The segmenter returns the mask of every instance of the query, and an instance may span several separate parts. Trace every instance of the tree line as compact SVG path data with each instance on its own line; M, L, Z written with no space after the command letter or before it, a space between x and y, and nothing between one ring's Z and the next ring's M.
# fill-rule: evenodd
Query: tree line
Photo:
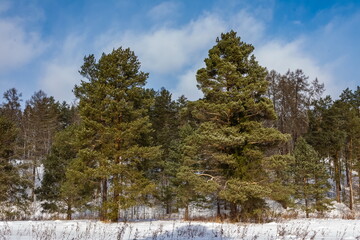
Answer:
M121 47L101 56L98 61L93 54L86 56L79 72L83 78L80 84L75 86L73 91L77 99L77 104L61 103L38 90L21 109L21 94L14 88L5 91L0 109L0 200L2 204L1 213L3 218L18 218L27 214L34 214L34 205L41 202L43 211L53 213L66 213L69 220L74 212L91 211L101 220L118 221L127 217L122 211L138 205L162 206L169 215L183 207L186 219L190 218L189 207L193 204L216 206L218 218L239 221L261 220L266 216L268 200L276 201L284 207L301 207L308 217L313 212L320 214L328 210L333 200L347 204L352 211L360 195L359 179L360 163L360 87L355 90L346 89L336 101L327 96L323 97L324 87L317 79L310 81L302 70L289 71L285 74L269 71L258 63L253 55L254 47L242 41L233 30L220 36L204 61L206 66L197 71L196 80L204 98L191 102L183 96L174 101L170 92L163 88L158 91L146 88L147 73L142 72L140 62L132 50ZM40 165L44 167L44 173L38 173Z

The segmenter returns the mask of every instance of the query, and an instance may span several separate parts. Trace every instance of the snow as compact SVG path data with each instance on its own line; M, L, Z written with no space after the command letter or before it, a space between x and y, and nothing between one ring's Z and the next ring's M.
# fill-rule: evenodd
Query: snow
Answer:
M181 240L190 239L197 240L220 239L226 240L251 239L265 240L296 239L360 239L360 220L328 219L299 219L280 222L272 222L264 224L251 224L239 223L235 224L227 223L198 222L174 221L148 221L121 223L107 223L96 221L83 220L75 221L64 221L60 220L50 221L18 221L0 222L0 239L17 240L40 239L46 240L67 239L87 239L91 240L100 239L106 240L115 239L147 240L156 239L160 240L176 239Z

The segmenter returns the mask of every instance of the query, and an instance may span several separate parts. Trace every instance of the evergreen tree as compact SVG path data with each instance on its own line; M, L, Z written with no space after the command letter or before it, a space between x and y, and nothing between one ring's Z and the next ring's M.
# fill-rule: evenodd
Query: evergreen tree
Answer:
M67 127L73 125L71 124L79 123L79 118L76 106L73 105L71 106L64 101L65 102L60 103L58 102L56 103L58 110L58 125L59 130L65 129Z
M14 157L19 158L20 158L21 154L21 151L23 143L23 138L21 132L19 131L21 128L21 121L22 115L21 106L20 102L22 101L21 98L22 94L18 92L15 88L12 88L8 90L3 94L3 97L5 101L1 104L0 111L0 115L1 115L13 123L15 128L17 129L17 133L15 146L14 151Z
M4 97L5 101L1 106L1 115L12 121L15 125L15 126L19 128L20 127L21 119L21 103L20 105L22 93L18 93L18 91L14 88L12 88L8 90L3 94L3 99Z
M50 152L43 161L44 167L44 174L41 187L38 190L40 200L47 200L42 204L45 211L52 212L67 212L67 219L71 219L72 208L74 205L73 201L69 201L62 196L61 187L63 186L66 179L66 171L73 159L75 159L78 150L75 141L75 136L78 125L72 125L61 131L56 134ZM76 195L73 192L72 195Z
M19 217L15 215L22 212L26 212L27 208L27 196L25 190L28 185L26 179L22 178L21 173L21 164L14 159L14 155L17 135L18 134L18 130L10 120L1 115L0 116L0 193L1 213L6 215L0 216L0 217L11 218ZM17 209L10 209L15 206Z
M352 211L354 208L354 199L353 176L353 171L358 164L360 143L360 88L358 87L356 91L352 91L348 89L344 90L340 97L341 104L344 121L343 129L345 130L346 134L342 155L345 166L346 177L347 187L349 191L349 198L348 196L349 207Z
M151 94L143 88L145 84L148 74L140 71L140 62L130 49L124 49L120 47L109 54L103 54L97 63L93 55L86 56L80 74L89 81L82 81L80 85L75 87L74 93L79 100L79 114L81 118L81 126L78 140L81 145L76 162L86 166L84 173L91 180L99 182L98 189L101 195L101 202L100 213L101 219L109 219L116 222L119 217L119 210L128 208L146 202L148 195L154 191L154 184L145 176L149 166L153 166L150 162L159 157L160 151L159 147L151 146L151 124L149 120L148 111L153 102Z
M185 208L185 212L184 216L185 220L190 220L190 204L195 203L202 206L208 201L207 197L212 195L217 192L218 184L213 181L208 181L211 176L206 173L199 170L200 165L198 164L199 156L200 156L198 152L199 148L195 147L198 143L198 137L195 131L196 128L189 122L182 124L179 130L180 138L177 144L177 149L173 152L178 153L178 162L175 162L171 172L173 177L171 181L174 187L173 189L176 196L176 207ZM194 119L188 119L191 121Z
M158 92L156 93L154 105L150 113L150 117L154 131L153 134L154 145L161 146L162 151L161 160L156 162L156 167L150 168L155 170L152 178L159 183L157 197L164 206L165 206L167 214L171 214L174 206L175 196L175 187L173 180L179 167L181 155L179 151L180 137L179 131L180 125L180 111L186 104L185 102L182 104L171 99L171 93L163 88Z
M263 208L265 203L263 199L271 194L271 184L264 168L266 162L269 158L264 152L285 142L289 139L287 135L281 134L277 129L264 127L264 121L276 119L275 113L271 101L265 96L268 84L266 80L266 69L260 66L251 53L255 49L252 45L242 42L235 32L232 31L221 35L221 39L217 39L217 43L209 52L209 56L205 60L206 67L198 70L197 75L198 87L204 92L204 98L193 103L194 107L193 116L200 124L199 128L194 133L196 137L187 145L193 153L192 161L188 161L191 168L200 176L207 177L218 185L218 196L230 203L231 215L232 219L239 219L238 206L241 206L241 217L245 218Z
M58 106L53 97L49 97L41 90L34 93L30 100L26 102L26 104L22 119L23 152L22 159L29 161L31 166L32 192L32 197L33 201L36 201L36 196L35 191L37 187L36 183L40 182L39 175L36 171L37 169L50 151L52 143L53 137L58 129L59 128L58 115Z
M341 202L342 200L341 196L342 188L342 153L346 136L344 125L343 108L343 103L340 101L333 102L329 96L324 99L321 99L314 104L314 108L310 113L310 123L309 132L306 136L307 141L313 146L323 159L327 159L329 163L328 165L329 171L335 183L334 189L336 201Z
M330 202L326 195L330 188L328 181L329 176L324 162L319 159L321 159L318 154L303 138L299 138L296 144L294 151L295 162L292 168L293 169L296 188L296 192L295 197L300 200L304 201L304 209L306 213L306 217L308 218L310 213L316 210L320 212L327 210Z

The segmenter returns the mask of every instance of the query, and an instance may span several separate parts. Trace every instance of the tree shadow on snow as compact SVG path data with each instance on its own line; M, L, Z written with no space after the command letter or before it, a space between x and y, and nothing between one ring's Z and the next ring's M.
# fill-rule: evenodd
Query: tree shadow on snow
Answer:
M229 240L234 238L229 238L228 234L225 233L224 229L220 226L210 229L205 226L198 224L195 225L190 224L180 227L176 227L170 230L164 230L161 228L155 230L147 237L143 238L139 238L139 240L208 240L213 239L220 240Z

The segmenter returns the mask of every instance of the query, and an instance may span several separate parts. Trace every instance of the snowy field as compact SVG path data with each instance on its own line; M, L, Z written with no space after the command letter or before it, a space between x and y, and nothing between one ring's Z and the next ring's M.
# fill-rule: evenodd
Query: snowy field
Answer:
M80 239L97 240L110 240L114 239L145 240L190 239L197 240L220 239L226 240L235 239L256 239L260 240L267 239L354 239L360 239L360 220L353 220L331 219L326 220L316 219L306 220L302 219L276 223L274 222L263 224L237 224L175 221L150 221L126 223L105 223L97 221L18 221L0 222L0 240L6 239L17 240L39 239L44 240L76 240Z

